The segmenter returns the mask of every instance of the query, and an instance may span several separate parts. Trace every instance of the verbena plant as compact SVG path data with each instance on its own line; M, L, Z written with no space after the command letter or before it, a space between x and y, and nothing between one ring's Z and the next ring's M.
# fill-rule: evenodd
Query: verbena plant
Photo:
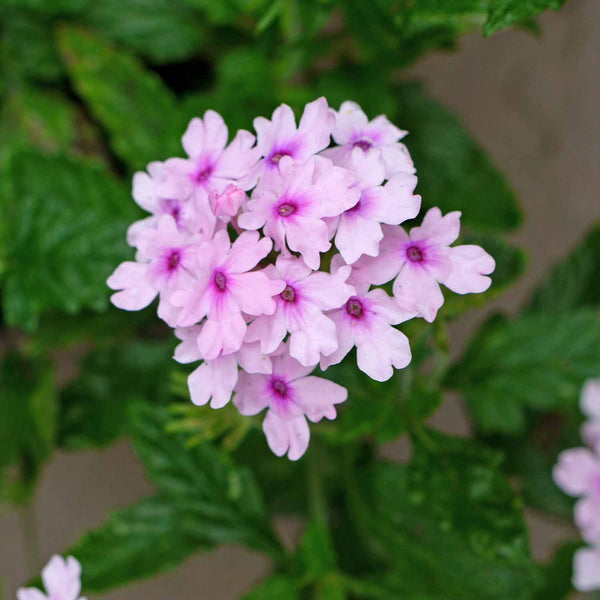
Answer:
M525 271L525 255L504 238L521 224L521 212L510 186L455 117L429 97L419 82L402 79L402 70L430 50L451 48L463 33L482 29L486 36L511 25L536 30L534 17L562 0L238 0L21 0L0 2L0 97L0 273L4 346L0 395L0 495L6 505L29 505L42 467L54 452L104 447L127 435L156 489L155 494L108 516L106 523L63 550L81 562L83 592L102 592L177 566L189 556L229 542L244 545L272 558L272 574L244 599L561 599L571 592L571 563L577 540L560 548L549 566L533 562L523 512L525 505L568 520L573 504L552 482L552 468L560 451L579 444L579 391L585 380L600 373L599 285L600 233L596 227L549 275L515 316L493 315L477 330L460 359L449 358L448 325L456 318L500 295ZM234 187L181 191L190 163L168 162L134 179L134 195L156 218L128 232L142 267L154 251L174 268L183 263L198 280L198 262L237 239L241 258L253 251L260 270L242 296L263 293L260 308L241 303L238 336L199 336L203 315L201 292L179 284L169 294L145 272L113 270L136 259L125 237L130 223L149 216L131 200L131 177L150 163L182 155L181 136L189 125L186 148L191 158L216 110L232 132L252 129L255 116L269 117L282 102L295 110L298 120L306 104L319 115L298 125L314 143L300 160L291 148L269 146L268 121L255 122L262 151L238 139L249 168L221 177ZM449 272L433 274L428 293L417 297L402 265L385 277L372 265L409 230L413 241L444 214L458 235L456 210L462 213L461 237L452 248L478 248L469 285ZM272 450L298 460L276 457L265 444L260 417L241 416L273 402L257 402L256 381L270 381L271 391L283 398L291 381L270 378L279 363L294 360L328 382L299 402L309 420L337 417L311 426L309 447L305 418L297 431L264 426ZM283 197L281 182L269 181L268 160L277 178L312 160L308 177L322 204L338 202L291 236L269 228L261 202ZM319 310L336 328L322 322L309 336L285 322L281 339L264 334L274 305L300 296L270 245L279 253L294 252L292 261L325 286ZM357 319L369 308L365 296L370 282L382 286L374 300L393 303L375 341L345 356L329 344L341 335L343 314ZM388 146L405 153L405 163L387 160L372 139L344 137L343 116L354 100L370 118L387 115ZM379 211L384 230L361 229L356 237L347 212L360 213L358 187L380 189L403 206L402 215ZM472 424L472 438L451 437L426 425L448 389L460 393ZM73 600L79 595L77 562L55 559L45 574L51 597ZM189 235L196 235L192 265L162 250L172 248L182 217L179 195L194 199ZM240 359L217 370L214 361L239 351L245 325L249 323L265 372L257 374ZM108 276L118 306L139 309L160 293L161 315L184 341L175 358L206 361L198 370L172 361L177 341L152 307L135 313L111 308ZM284 547L273 527L275 516L302 517L305 530L294 548ZM404 436L411 440L412 457L407 465L383 460L378 446ZM80 354L77 375L65 382L55 376L68 348ZM428 249L412 243L403 247L406 261L423 261ZM230 272L202 266L222 292ZM289 201L278 206L280 218L301 209ZM447 285L441 308L437 280ZM565 490L577 494L568 477L561 478ZM444 235L444 257L455 237ZM215 174L197 171L196 184ZM333 141L348 152L325 149ZM223 333L222 313L213 325Z

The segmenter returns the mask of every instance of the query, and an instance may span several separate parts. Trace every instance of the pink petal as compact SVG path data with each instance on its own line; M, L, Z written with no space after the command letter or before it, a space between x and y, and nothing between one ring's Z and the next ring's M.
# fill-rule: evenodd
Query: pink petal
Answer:
M241 310L246 313L253 316L264 315L271 315L275 312L276 306L274 296L282 292L285 287L285 282L281 280L274 280L270 279L261 271L243 273L228 276L228 285L232 295L234 296Z
M325 98L321 97L314 101L307 104L305 108L299 124L298 131L309 135L311 139L310 152L315 153L327 147L330 142L330 136L336 122L334 111L330 109Z
M600 588L600 548L583 548L576 551L574 558L573 568L574 570L572 583L574 587L581 592L590 592Z
M495 262L493 258L479 246L473 245L464 245L455 247L449 249L449 255L451 266L450 270L447 276L440 279L440 282L453 291L460 294L473 293L480 293L488 289L491 284L491 278L484 275L492 273L495 268Z
M202 354L206 360L213 360L222 353L224 355L237 351L241 347L247 327L239 309L230 297L223 300L223 304L215 314L208 317L198 338L198 345Z
M17 600L49 600L46 595L36 588L19 588L17 591Z
M271 250L273 245L271 240L267 238L259 239L259 234L255 231L249 231L243 233L236 239L231 248L229 255L223 265L232 273L243 273L255 267L259 261L266 257Z
M576 503L574 512L575 522L581 533L582 538L590 543L596 544L600 544L600 519L598 516L600 513L600 498L597 493L595 496L585 497L581 499Z
M355 263L362 255L376 257L379 253L379 243L383 237L383 233L380 224L374 220L349 213L346 213L341 216L335 240L335 245L344 259L349 264Z
M396 325L404 322L414 317L414 313L410 313L402 310L395 301L382 289L378 288L369 292L366 296L369 302L369 310L386 323Z
M277 311L272 315L258 317L249 325L245 340L251 342L260 341L262 353L268 354L273 353L286 336L287 332L287 327L285 317L281 311Z
M439 309L444 304L444 298L436 280L426 269L415 263L411 263L407 261L393 284L394 296L400 308L407 313L421 317L430 323L434 320Z
M255 373L268 374L272 373L272 362L271 357L263 352L259 343L257 342L251 343L245 342L237 353L237 359L241 368L248 373Z
M581 392L580 403L581 408L585 415L591 418L595 418L600 419L600 379L590 379L585 382Z
M384 187L385 194L381 198L381 202L376 205L374 215L380 222L395 225L416 217L420 211L421 203L421 196L412 194L417 183L417 179L414 175L406 174L399 174L388 181Z
M318 364L321 354L326 356L334 352L338 346L335 324L325 315L321 314L307 327L291 333L289 349L291 356L307 367Z
M404 173L411 174L415 173L414 163L405 145L400 143L396 143L393 145L384 147L382 150L382 159L386 168L386 178L390 179L400 173Z
M391 378L393 374L393 367L400 369L405 367L411 362L411 353L408 338L401 332L388 325L382 324L374 328L372 335L364 337L361 341L357 341L357 362L359 369L377 381L385 381Z
M322 272L315 272L302 282L302 290L304 295L321 310L326 310L335 309L343 305L355 292L354 286L346 284L346 280L349 276L351 272L350 266L343 266L332 275Z
M203 359L197 344L197 338L201 330L201 326L193 326L189 327L176 328L174 332L176 336L181 342L175 349L173 359L182 364L186 364Z
M81 567L79 562L74 557L70 556L65 559L55 554L43 570L41 575L46 591L51 598L56 598L62 600L77 600L81 587L80 581L81 573Z
M343 145L349 142L353 136L355 132L361 131L368 124L368 118L357 103L350 101L346 101L341 106L339 110L336 114L336 124L333 133L333 138L337 144Z
M427 212L420 227L412 228L410 232L410 240L426 240L431 244L446 246L451 244L458 238L460 231L460 219L461 213L457 211L449 213L443 217L439 208L434 207Z
M120 264L107 281L108 287L114 290L121 290L111 296L111 302L117 307L124 310L134 311L143 309L151 303L157 295L157 291L148 281L148 264L144 264L133 262L125 262Z
M329 366L340 363L350 351L355 344L354 328L349 320L344 317L345 308L331 312L327 315L334 323L336 327L336 331L338 342L338 348L332 353L326 356L322 356L320 360L320 367L322 371L326 370Z
M293 381L306 376L311 373L314 369L312 366L308 367L303 365L286 352L273 359L273 374L283 377L286 381Z
M158 208L158 198L156 194L156 187L155 183L147 173L143 172L136 172L133 177L132 186L132 194L135 201L140 207L150 213L155 213Z
M296 380L293 385L294 401L302 410L310 421L315 422L319 421L324 417L332 420L336 418L336 412L335 405L343 402L347 399L348 393L345 388L331 381L321 378L313 376L309 376Z
M301 222L297 222L291 225L284 224L286 235L287 244L292 251L299 252L307 265L314 270L318 270L320 263L320 253L328 251L331 246L328 240L328 232L326 224L321 220L312 218L308 218Z
M205 362L192 372L188 378L188 385L192 402L197 405L204 405L211 399L211 408L216 409L221 408L227 404L231 398L233 391L238 379L238 369L236 359L231 355L215 358L213 361Z
M288 419L280 417L273 410L269 410L263 422L263 430L266 436L268 444L275 455L282 456L287 453L290 460L295 461L302 457L308 446L310 435L309 427L304 416L299 416Z
M270 397L267 391L267 379L264 375L254 374L250 374L244 371L240 371L237 384L235 388L234 404L242 415L250 416L258 414L269 405Z
M554 481L566 493L573 496L581 496L587 494L592 490L594 483L600 484L600 461L590 450L582 448L574 448L562 452L559 456L558 462L555 466L553 472Z
M600 420L595 420L583 424L581 430L581 434L582 438L588 446L594 449L596 453L600 453Z

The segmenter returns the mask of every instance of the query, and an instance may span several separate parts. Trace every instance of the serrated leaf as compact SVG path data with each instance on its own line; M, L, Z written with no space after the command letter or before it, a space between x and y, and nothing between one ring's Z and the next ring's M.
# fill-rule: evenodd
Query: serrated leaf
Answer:
M270 524L262 497L250 470L235 466L226 455L217 451L208 444L200 444L190 447L186 443L186 437L166 432L169 416L168 409L144 405L138 405L133 416L133 443L136 452L146 468L150 479L157 487L160 493L183 509L192 511L201 522L204 535L214 543L238 543L277 555L281 550Z
M596 226L588 234L579 246L575 249L563 260L554 267L549 276L538 288L534 293L527 310L531 312L541 311L558 313L572 310L576 308L598 306L600 302L600 279L598 275L600 271L600 226Z
M129 424L128 415L131 404L137 401L152 404L165 402L169 398L170 376L172 365L173 344L169 342L158 342L140 341L107 345L93 350L81 360L78 377L68 384L61 394L61 410L58 443L60 447L70 450L77 450L88 447L101 447L111 443L125 432Z
M126 190L119 186L106 171L97 166L59 156L50 157L34 151L21 151L13 156L4 175L7 187L4 191L0 210L6 231L11 231L5 241L3 305L7 324L30 330L36 329L41 313L51 310L61 310L74 314L85 308L100 311L107 309L109 292L104 281L117 264L129 256L124 237L126 229L136 212Z
M527 19L538 15L550 8L558 10L563 6L566 0L490 0L489 11L487 20L484 26L484 34L489 35L499 30Z
M441 436L434 436L432 449L418 449L414 464L405 466L382 462L369 466L359 480L351 484L351 501L353 513L363 532L363 539L393 571L393 580L407 582L400 597L417 598L443 598L447 600L503 600L508 597L529 600L536 583L536 570L528 554L526 529L515 495L507 481L497 472L497 459L468 440L442 440ZM372 595L383 599L390 596Z
M516 198L508 183L484 152L455 117L439 104L427 96L420 86L413 84L402 84L397 89L398 110L393 121L400 127L408 130L409 134L404 140L414 160L419 178L418 192L423 196L424 208L438 206L444 213L456 210L462 211L462 224L474 231L511 230L521 223L521 215Z
M597 376L600 365L600 320L594 311L581 310L560 314L532 314L511 320L493 319L483 326L471 341L465 355L449 372L446 384L462 393L468 402L478 427L484 433L520 434L524 432L526 423L525 407L544 410L574 406L577 402L581 387L586 378Z
M53 371L50 365L44 362L31 360L16 354L10 353L5 356L0 366L0 456L0 497L16 503L20 503L28 500L42 464L51 454L54 442L56 423L56 394ZM14 467L15 476L9 479L5 470L9 467Z
M203 16L185 6L185 3L174 3L167 0L129 0L125 3L118 0L94 0L82 14L80 22L93 28L105 37L158 63L182 60L198 51L204 42Z
M252 590L244 595L241 600L300 600L300 591L298 583L295 579L281 575L272 575Z
M183 511L170 500L159 495L144 499L131 507L114 512L102 526L84 535L66 554L76 556L82 565L82 584L85 591L101 592L173 568L193 553L210 550L214 543L204 535L201 526L192 511Z
M76 556L82 564L84 590L103 591L174 567L195 552L208 551L222 543L241 543L280 557L282 550L273 532L258 490L249 471L233 464L228 456L207 445L187 446L183 437L166 432L169 415L168 408L138 404L132 414L134 448L146 467L150 479L158 489L158 494L131 507L112 514L104 525L85 535L68 553Z
M145 68L139 60L126 52L117 50L89 32L73 27L63 27L59 32L58 39L59 47L66 64L68 72L76 90L108 133L112 149L132 170L143 169L149 161L165 159L181 153L180 143L179 114L174 96L158 76Z

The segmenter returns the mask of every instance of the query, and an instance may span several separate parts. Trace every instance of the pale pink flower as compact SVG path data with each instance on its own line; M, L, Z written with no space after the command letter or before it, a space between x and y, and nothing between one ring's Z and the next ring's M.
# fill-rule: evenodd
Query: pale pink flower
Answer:
M238 380L238 367L249 373L262 373L267 374L272 372L271 356L266 355L262 352L258 343L244 343L237 352L224 356L220 356L210 361L205 361L188 376L188 385L192 402L197 405L206 405L210 400L210 407L217 409L223 407L228 403ZM183 364L201 360L202 356L197 341L203 325L186 328L177 328L174 333L182 341L175 350L174 359Z
M157 190L161 196L169 198L192 198L197 216L200 229L207 235L212 235L217 219L210 208L208 200L209 194L214 191L221 192L232 182L243 188L241 181L256 163L259 157L257 150L253 146L255 138L249 131L239 130L231 143L227 145L228 129L221 116L212 110L207 110L203 118L193 118L182 138L183 147L189 157L188 159L174 158L168 159L163 166L164 180Z
M271 171L276 171L283 157L289 157L295 162L304 162L329 145L331 133L335 124L334 112L329 107L325 98L322 97L306 105L298 127L292 109L284 103L274 111L270 121L263 117L257 117L254 121L254 127L257 133L257 148L260 154L264 159L259 165L259 170L256 175L267 174Z
M196 262L196 247L199 237L182 233L178 228L172 216L164 215L159 219L155 228L150 228L140 231L136 241L141 255L148 262L125 262L119 265L107 281L107 285L114 290L120 290L111 296L112 303L119 308L132 311L139 310L149 305L160 292L161 296L157 314L170 325L174 327L176 315L179 311L169 300L171 293L181 287L193 285Z
M134 199L139 206L153 215L132 224L129 228L127 234L128 245L137 246L137 238L144 229L154 227L162 215L171 215L180 230L190 233L194 233L198 227L195 211L193 206L188 197L171 198L161 197L158 193L158 189L165 179L163 163L159 162L151 162L147 168L147 172L135 172L133 179L132 194Z
M574 572L572 581L574 588L582 592L589 592L600 588L600 548L582 548L576 551L574 558L573 568Z
M554 482L566 493L572 496L581 498L575 508L575 520L584 538L591 542L600 542L600 458L590 450L583 448L575 448L564 451L559 455L559 459L553 470Z
M356 345L358 368L376 381L385 381L392 377L394 368L399 369L406 367L410 363L411 355L409 341L405 334L392 327L413 317L401 310L393 299L388 296L381 288L368 291L367 285L357 287L357 294L350 297L342 308L328 313L327 316L335 323L338 340L338 349L328 356L321 358L320 365L323 370L333 364L338 364Z
M310 433L306 419L316 423L323 418L334 419L336 415L335 405L345 401L347 397L347 390L339 385L327 380L309 375L313 368L303 366L286 353L273 359L273 373L268 375L241 373L235 390L234 403L242 415L255 415L268 407L267 414L263 422L263 430L270 448L278 456L288 455L290 460L298 460L308 448Z
M215 216L223 219L227 222L233 217L237 215L247 198L246 193L234 184L229 184L222 193L215 191L211 192L209 196L209 203L212 211Z
M275 250L286 251L286 245L290 250L299 252L307 265L313 269L319 269L321 252L326 252L331 247L328 228L323 218L336 217L356 204L360 195L358 188L353 187L354 177L350 171L334 166L327 159L315 157L302 164L297 164L289 157L284 156L279 163L279 173L270 178L268 184L259 184L255 190L243 213L238 218L238 225L244 229L256 230L264 226L264 233L275 241Z
M260 239L257 232L243 232L231 246L227 231L217 231L213 239L203 244L197 251L197 278L193 285L174 293L171 298L172 303L182 308L177 320L177 326L186 327L199 323L207 317L198 338L198 344L204 360L210 360L240 350L247 327L243 314L254 316L273 313L276 307L273 296L281 292L285 286L284 282L270 279L261 271L250 271L271 251L272 241L266 238Z
M357 148L366 154L375 149L380 149L382 158L385 165L386 178L390 178L399 173L407 173L411 174L415 172L413 162L407 149L400 141L407 133L393 125L385 116L381 115L370 121L359 105L351 101L345 101L336 113L336 122L332 135L334 140L339 146L328 149L322 154L332 159L337 164L345 166L353 149Z
M591 379L586 381L582 389L580 402L582 411L587 417L590 420L582 425L582 437L587 444L596 450L596 452L600 452L600 379Z
M65 559L55 554L43 570L41 575L46 594L35 588L20 588L17 592L17 600L86 600L80 596L81 588L81 565L74 557L70 556Z
M335 323L322 312L342 306L354 292L354 288L345 282L350 272L350 267L342 267L333 275L322 272L314 272L299 259L280 256L274 266L267 267L265 271L271 278L285 283L285 289L275 298L276 308L272 315L257 317L248 328L247 341L260 341L263 353L272 353L290 332L289 347L290 355L305 366L316 365L321 355L328 355L335 351L338 346Z
M380 254L375 258L363 257L353 265L356 269L353 275L358 281L381 285L396 277L393 286L394 297L403 310L432 322L444 301L439 285L441 283L458 294L481 293L490 287L491 280L487 275L494 271L495 260L479 246L473 245L449 246L458 238L460 227L460 212L452 212L443 217L439 208L432 208L426 214L421 226L413 228L408 235L401 227L383 226L384 237L380 244Z
M385 167L381 159L381 151L377 150L366 153L355 147L350 156L348 167L356 176L356 184L360 191L359 201L351 208L340 215L335 240L336 247L346 262L351 265L362 255L377 256L379 252L379 243L383 237L380 223L395 225L416 217L419 211L421 199L419 195L412 195L417 183L416 176L406 173L399 174L391 178L386 184L382 185L385 178Z

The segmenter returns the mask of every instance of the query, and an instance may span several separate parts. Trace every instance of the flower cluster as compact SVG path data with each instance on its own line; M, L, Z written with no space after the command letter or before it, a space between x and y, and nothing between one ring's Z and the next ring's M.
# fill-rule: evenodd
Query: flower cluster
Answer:
M81 565L74 557L70 556L65 559L55 554L43 570L41 575L46 594L35 588L20 588L17 592L17 600L87 600L79 595L81 591Z
M586 381L581 394L581 409L588 419L581 428L581 435L588 447L569 449L561 453L553 473L555 482L565 493L578 498L575 508L575 521L584 539L591 546L577 551L574 558L574 570L573 583L575 588L581 591L600 589L600 379Z
M181 141L187 157L151 163L146 172L134 175L132 196L151 216L130 226L127 242L137 249L136 261L122 263L108 279L114 305L126 310L141 310L158 297L158 314L181 340L174 358L183 363L203 361L188 379L193 403L220 408L232 399L242 415L268 410L262 426L273 453L297 460L306 450L309 439L308 421L336 418L335 405L346 400L348 391L331 381L310 375L318 365L322 370L341 361L355 346L358 368L379 382L388 379L412 360L408 339L395 326L417 316L432 322L444 301L440 284L460 294L485 291L489 286L495 260L477 245L450 246L459 236L460 214L429 210L420 225L406 232L400 224L419 215L421 197L413 193L417 183L413 162L401 140L405 134L382 115L370 121L358 105L347 101L335 112L322 97L306 105L298 125L289 105L277 107L270 120L260 117L254 120L255 135L239 130L229 144L226 122L213 110L191 121ZM393 281L393 297L377 286Z

